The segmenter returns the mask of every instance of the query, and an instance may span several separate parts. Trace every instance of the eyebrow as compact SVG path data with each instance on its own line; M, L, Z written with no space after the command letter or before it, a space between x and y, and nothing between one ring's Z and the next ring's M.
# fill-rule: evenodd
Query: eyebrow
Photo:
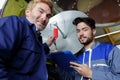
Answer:
M46 14L46 12L43 8L39 7L41 8L37 8L45 12ZM51 17L53 15L51 13L47 14L47 15Z
M45 11L43 8L39 7L38 9L43 10L41 11Z
M39 7L41 8L37 8L45 12L46 14L46 12L43 8ZM50 14L50 13L49 12L49 14Z

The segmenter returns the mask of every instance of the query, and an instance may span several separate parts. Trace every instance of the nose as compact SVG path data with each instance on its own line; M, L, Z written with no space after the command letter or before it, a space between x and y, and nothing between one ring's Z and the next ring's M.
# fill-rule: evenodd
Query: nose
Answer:
M83 35L83 31L82 30L78 32L79 37L80 36Z
M45 12L44 15L43 13L41 17L43 21L46 21L47 19L47 14Z

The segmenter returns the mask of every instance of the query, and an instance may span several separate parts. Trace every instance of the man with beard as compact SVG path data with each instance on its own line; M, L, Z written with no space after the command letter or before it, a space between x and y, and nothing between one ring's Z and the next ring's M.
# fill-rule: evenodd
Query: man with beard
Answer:
M26 17L11 16L0 18L0 80L48 80L48 76L46 66L46 54L50 51L49 47L55 40L53 36L50 37L47 42L43 44L42 42L42 38L39 33L38 35L36 34L41 32L40 31L44 30L51 16L52 12L52 8L53 6L51 1L49 0L31 0L28 4L27 9L26 7L25 13Z
M87 17L83 18L77 17L79 18L74 19L73 24L76 25L77 36L81 44L85 45L84 46L79 52L74 55L76 55L78 60L79 60L79 63L75 62L70 62L71 66L70 67L74 69L76 71L75 76L75 80L120 80L120 68L119 70L120 64L119 65L120 59L120 50L116 47L110 44L101 43L94 40L96 39L94 37L96 33L95 21L91 18Z

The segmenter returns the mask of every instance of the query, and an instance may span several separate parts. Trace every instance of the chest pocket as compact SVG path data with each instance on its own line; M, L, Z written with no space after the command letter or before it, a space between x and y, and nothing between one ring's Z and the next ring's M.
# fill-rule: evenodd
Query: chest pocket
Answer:
M110 67L106 64L101 63L103 64L97 63L99 64L95 64L91 67L94 69L100 71L107 71L105 72L109 71Z
M23 73L27 73L31 71L34 71L32 70L36 67L35 66L37 67L37 64L40 60L41 59L45 60L43 59L44 53L43 55L44 51L42 47L42 44L38 44L37 41L36 42L34 38L28 38L24 40L24 41L20 47L17 53L14 54L16 54L12 60L12 65L11 65L15 70L16 68L18 72Z

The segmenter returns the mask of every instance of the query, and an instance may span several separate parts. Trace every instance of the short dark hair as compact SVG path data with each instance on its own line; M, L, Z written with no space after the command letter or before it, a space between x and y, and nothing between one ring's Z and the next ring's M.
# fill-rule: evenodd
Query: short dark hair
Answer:
M92 18L88 17L78 17L73 20L73 24L77 26L78 23L83 22L87 24L89 26L90 26L91 29L95 29L96 28L95 23L95 22Z

